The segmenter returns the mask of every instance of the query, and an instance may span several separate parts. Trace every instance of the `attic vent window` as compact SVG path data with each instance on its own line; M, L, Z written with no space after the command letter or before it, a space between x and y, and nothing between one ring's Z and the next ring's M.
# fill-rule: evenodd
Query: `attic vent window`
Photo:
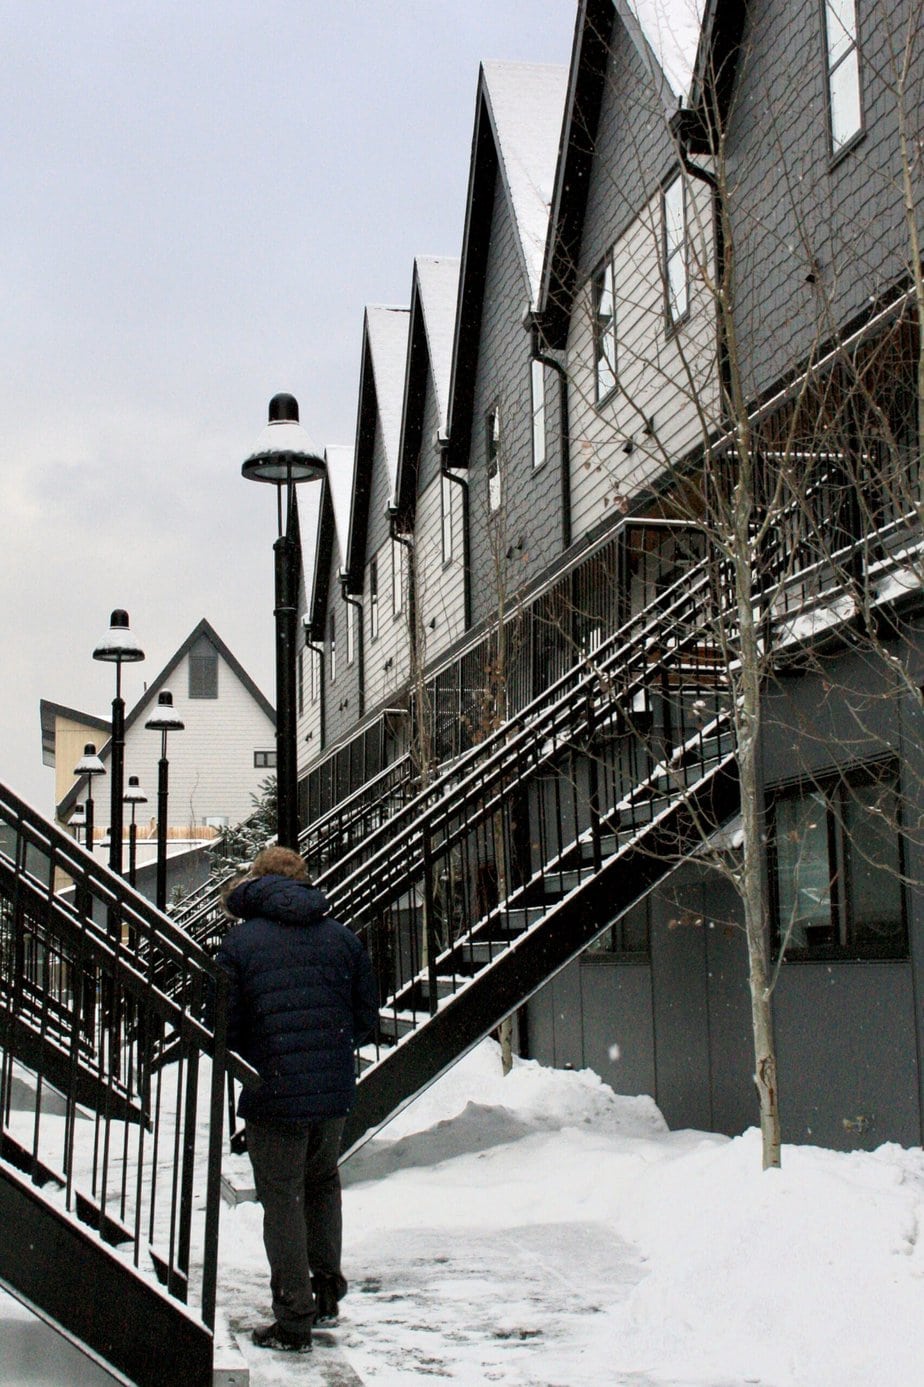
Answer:
M189 682L188 695L190 699L218 699L218 656L216 651L206 653L194 653L189 655Z

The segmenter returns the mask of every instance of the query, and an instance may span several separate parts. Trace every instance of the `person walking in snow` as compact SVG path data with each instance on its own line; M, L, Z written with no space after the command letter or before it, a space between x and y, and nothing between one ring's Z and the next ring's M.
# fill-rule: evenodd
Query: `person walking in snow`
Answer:
M298 1351L310 1350L312 1323L334 1322L347 1285L341 1270L342 1216L338 1162L345 1119L355 1097L354 1047L368 1039L376 1027L377 1005L371 965L364 946L353 932L329 916L325 895L310 883L303 858L289 848L271 847L257 855L248 875L233 884L226 897L226 910L242 920L225 935L216 960L230 977L229 1045L260 1073L262 1086L242 1089L237 1112L245 1121L246 1140L264 1220L263 1237L270 1270L274 1322L253 1331L253 1342L261 1347Z

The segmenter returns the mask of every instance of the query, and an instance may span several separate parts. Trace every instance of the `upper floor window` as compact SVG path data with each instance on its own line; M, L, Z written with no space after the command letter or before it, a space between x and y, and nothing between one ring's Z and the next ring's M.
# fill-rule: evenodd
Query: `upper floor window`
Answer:
M391 546L392 593L392 607L394 616L398 616L403 609L404 577L404 546L396 539L392 537Z
M441 476L441 516L442 538L442 560L445 564L451 560L453 552L452 492L454 484L444 472Z
M546 413L545 390L545 368L541 361L533 359L531 363L532 446L533 469L541 467L546 462Z
M189 672L188 693L189 699L218 699L218 653L211 649L190 653L189 660Z
M488 494L488 507L491 514L496 513L501 506L502 492L501 463L501 420L499 408L495 408L488 412L486 420L486 443Z
M785 945L787 959L907 957L908 943L903 884L903 850L898 770L892 761L835 774L778 791L769 804L771 878L776 946Z
M336 627L335 614L331 613L329 619L329 658L330 680L332 684L335 680L337 671L336 650Z
M616 359L616 334L615 279L612 259L609 255L593 277L592 285L593 337L595 372L595 397L598 402L604 399L615 387L617 382Z
M370 622L370 638L375 641L379 632L379 602L377 558L371 561L369 568L369 600Z
M664 189L662 195L663 227L663 274L666 296L667 317L669 325L676 324L687 315L689 308L689 281L687 215L685 185L683 179L678 174Z
M275 750L254 750L254 768L275 768L277 764L277 754Z
M856 0L824 0L830 135L833 155L837 155L862 129Z

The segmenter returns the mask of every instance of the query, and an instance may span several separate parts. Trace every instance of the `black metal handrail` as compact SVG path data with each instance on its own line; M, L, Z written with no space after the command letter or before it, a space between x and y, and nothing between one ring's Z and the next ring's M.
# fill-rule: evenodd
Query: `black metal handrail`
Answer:
M227 984L223 974L187 935L76 843L0 785L0 1148L4 1157L50 1191L53 1202L82 1221L91 1236L121 1248L134 1268L161 1282L168 1297L194 1307L206 1328L214 1325L221 1151L228 1075L248 1084L257 1080L249 1065L226 1052ZM151 1057L173 1038L179 1062L168 1074L155 1070ZM174 982L169 997L157 984L167 972Z

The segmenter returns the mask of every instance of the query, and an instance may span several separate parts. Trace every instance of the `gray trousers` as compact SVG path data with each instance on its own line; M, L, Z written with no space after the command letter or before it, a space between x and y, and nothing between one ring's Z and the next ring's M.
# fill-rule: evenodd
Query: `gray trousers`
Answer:
M335 1280L341 1296L347 1288L341 1273L342 1224L341 1191L338 1161L345 1118L318 1120L299 1128L289 1130L254 1121L246 1121L247 1147L254 1174L257 1196L263 1207L264 1244L270 1268L274 1320L285 1329L300 1332L310 1326L316 1312L311 1277Z

